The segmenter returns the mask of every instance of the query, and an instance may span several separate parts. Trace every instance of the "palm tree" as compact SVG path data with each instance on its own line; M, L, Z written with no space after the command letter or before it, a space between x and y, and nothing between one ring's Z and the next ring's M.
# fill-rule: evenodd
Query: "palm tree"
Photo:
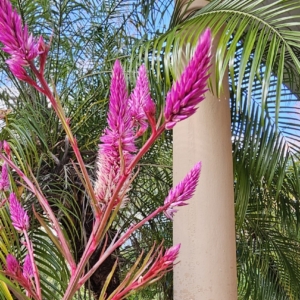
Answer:
M236 222L237 257L239 278L239 298L244 299L299 299L299 262L296 254L299 248L298 231L299 214L298 203L298 160L299 146L298 97L299 60L298 49L299 40L297 13L299 5L296 1L277 1L270 3L263 1L211 1L202 9L187 9L190 13L183 22L173 23L175 27L157 40L148 44L146 53L151 52L151 59L144 58L150 64L164 53L161 66L155 70L159 79L161 75L160 70L172 69L168 76L164 73L168 85L168 78L176 77L176 64L182 57L182 53L187 54L203 29L208 26L217 34L212 82L213 91L217 97L221 95L224 79L229 78L230 86L231 134L233 149ZM231 253L223 253L227 246L226 238L231 239L232 235L223 211L234 202L225 202L226 194L216 194L216 189L225 182L223 178L217 179L218 172L225 172L224 168L219 168L215 161L228 167L228 161L220 160L218 156L227 148L221 143L213 142L220 150L205 145L205 152L198 147L198 159L203 157L203 164L207 163L207 169L214 168L210 178L203 172L205 183L200 185L201 190L197 197L198 205L190 206L190 212L179 215L175 230L180 230L185 233L192 229L197 234L185 244L188 258L184 263L184 256L178 269L177 292L175 299L199 297L212 298L233 299L234 287L231 282L235 272L230 273L230 265L225 261L235 255L231 242ZM198 128L193 127L195 121L186 121L186 128L192 128L192 133L181 129L181 137L175 132L175 155L180 152L176 147L176 141L188 155L180 157L181 162L180 166L189 163L195 151L183 145L188 141L195 147L201 143L194 139L208 140L207 136L217 140L224 138L218 134L227 123L220 123L227 118L212 115L218 105L216 99L209 98L209 104L201 104L199 110ZM216 186L210 195L205 192L207 185ZM211 237L207 233L210 227L216 229ZM230 141L229 129L225 134L225 140ZM205 285L200 281L204 278L211 285ZM194 247L200 239L200 250ZM198 217L206 221L190 221ZM209 156L212 163L204 160ZM190 287L189 281L195 285ZM223 284L224 289L218 289ZM182 267L183 263L189 268ZM228 264L221 264L222 260ZM220 176L226 177L225 173Z
M168 30L158 31L157 12L163 13L170 3L140 1L136 6L127 1L60 1L29 1L15 2L24 19L37 32L54 32L52 47L53 51L49 65L49 75L56 84L67 114L72 118L73 130L77 136L87 164L92 173L99 134L105 126L105 113L110 71L113 60L119 56L127 65L129 82L134 82L137 66L143 62L147 65L151 77L153 97L162 108L166 92L179 72L178 61L182 60L182 52L189 57L192 47L205 27L211 27L215 35L222 28L215 58L216 79L211 85L216 86L214 93L219 96L222 90L222 79L228 77L230 81L230 101L236 216L237 261L239 282L238 289L240 299L296 299L300 297L299 284L300 277L299 246L299 197L300 189L298 171L299 134L298 107L298 82L300 67L298 48L299 42L297 11L300 5L291 0L277 1L269 4L262 0L250 1L228 1L214 0L202 9L191 9L179 4L175 7ZM87 198L69 159L73 157L58 122L44 98L38 95L27 86L10 78L14 84L7 84L7 76L11 77L4 64L1 80L3 86L2 99L12 111L5 119L6 124L1 133L2 137L11 141L16 159L25 172L29 173L29 166L59 215L76 253L80 255L81 243L88 234L90 218ZM135 183L134 196L137 201L130 203L116 227L121 227L144 211L150 211L157 201L161 201L171 183L170 160L172 136L166 135L164 141L153 149L141 164L141 178ZM39 262L42 270L45 299L59 297L65 285L68 271L57 251L44 233L37 228L31 233L39 246ZM116 282L143 247L148 248L154 235L156 240L170 239L170 224L162 217L134 236L126 249L119 249L118 255L122 257L120 268L115 277ZM21 245L12 227L7 226L7 210L1 209L2 242L1 259L4 263L5 252L13 248L18 255L23 255ZM153 289L148 288L142 299L171 299L169 278ZM26 200L28 207L35 203L34 198L20 187L16 187ZM10 300L5 285L0 285L3 297ZM87 288L98 294L91 281ZM149 177L155 179L149 185ZM9 286L8 280L0 277Z

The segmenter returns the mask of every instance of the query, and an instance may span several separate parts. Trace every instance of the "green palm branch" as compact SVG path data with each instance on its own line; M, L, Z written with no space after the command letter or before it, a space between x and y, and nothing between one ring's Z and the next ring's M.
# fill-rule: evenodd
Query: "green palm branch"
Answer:
M92 179L95 172L95 161L100 134L106 125L106 113L111 69L116 58L123 60L128 56L133 44L142 34L146 39L145 32L152 36L157 35L160 24L156 24L154 9L160 9L163 16L166 6L172 1L152 1L132 6L131 1L55 1L43 1L14 1L22 17L36 34L44 33L48 35L53 32L51 52L47 67L49 80L55 83L67 116L71 118L71 124ZM4 55L0 59L2 65L0 81L3 91L1 97L5 107L11 110L2 126L1 138L10 141L14 160L28 177L33 175L51 204L63 227L76 258L79 259L93 221L91 209L88 204L88 197L71 161L74 157L59 122L45 98L26 85L15 80L7 69ZM60 299L69 277L69 272L57 249L55 242L46 236L45 230L41 230L38 219L48 228L47 221L32 194L23 189L21 184L14 187L31 213L31 235L36 244L35 254L38 265L41 271L43 299ZM120 230L125 229L138 214L148 212L160 204L171 185L170 156L170 145L161 144L162 153L158 156L159 148L155 148L141 166L141 180L136 182L137 194L132 194L134 204L126 209L114 226ZM159 243L164 239L171 245L170 230L170 223L163 217L153 222L151 228L147 226L133 237L126 247L119 250L120 262L114 280L118 281L140 254L141 247L145 250L150 249L154 238ZM106 266L107 270L101 269L95 277L98 281L91 280L81 292L76 295L76 299L94 299L93 293L98 296L115 258L111 257ZM13 251L20 259L24 256L21 246L17 247L20 239L11 226L1 232L6 243L0 250L2 263L4 267L6 254ZM6 278L0 277L2 295L9 295L7 288L18 298L26 299L21 290ZM164 299L166 293L172 293L170 277L163 283L157 283L155 288L150 288L148 293L157 294L156 287ZM0 212L4 213L0 219L5 224L9 222L9 216L5 207ZM153 194L145 189L145 182L151 187ZM149 185L149 178L160 178L159 182L152 181ZM135 34L128 37L128 30L135 30ZM151 18L152 22L145 23L145 18ZM109 284L107 292L113 288ZM11 231L16 235L11 237ZM31 212L34 206L35 213Z
M16 3L24 19L31 24L36 32L54 32L53 42L53 54L49 63L49 75L56 84L68 116L72 117L72 126L80 142L80 146L92 175L99 134L105 126L105 115L111 66L115 58L121 58L127 66L129 80L134 83L137 67L144 62L150 73L153 96L162 110L166 93L183 68L178 62L189 59L193 47L204 28L211 27L214 35L219 34L215 62L216 79L214 92L218 95L222 89L222 79L229 77L231 88L232 136L234 162L238 268L239 272L239 294L241 299L299 299L300 262L296 255L299 242L299 187L298 164L299 142L298 100L300 63L299 54L300 37L298 31L297 10L300 6L296 1L276 1L268 5L263 1L212 1L201 10L191 10L180 3L176 6L167 31L156 31L155 11L163 14L168 4L141 1L142 10L135 10L125 1L60 1L56 0L51 7L47 1L24 1ZM13 85L7 83L8 74L3 64L2 83L5 87L2 98L13 111L8 117L2 136L12 142L15 156L24 171L30 174L30 168L57 207L57 212L64 216L70 241L83 236L84 227L74 231L74 224L81 224L76 220L82 220L82 206L87 200L70 164L64 163L58 173L57 164L62 160L67 146L61 129L45 100L11 77ZM128 206L116 225L121 228L144 211L150 210L161 201L171 183L171 136L165 136L164 141L145 158L140 167L140 179L135 184L131 197L136 200ZM123 259L120 265L120 276L139 254L140 247L149 248L153 237L157 240L165 239L170 242L170 225L163 217L134 235L128 246L119 250ZM44 270L51 278L52 287L47 286L46 298L59 294L58 279L49 272L45 263ZM41 245L39 254L41 266L50 254ZM63 270L65 266L57 254L51 259ZM141 297L152 300L156 292L150 289ZM60 206L62 189L69 205ZM13 100L7 91L15 88L19 93ZM98 16L95 8L109 13ZM78 34L77 26L81 25L84 30L82 34ZM5 246L8 250L14 240L9 240ZM169 280L156 288L171 285ZM28 204L35 201L27 194ZM55 254L55 247L46 239L45 244L49 243ZM147 186L150 178L155 178L151 186ZM161 295L163 300L168 295L166 290ZM44 236L37 229L34 234ZM88 18L99 23L87 22ZM7 214L2 221L7 222ZM74 24L75 15L78 23Z
M297 12L300 4L295 1L275 1L269 4L264 1L222 1L214 0L201 9L190 10L186 6L185 15L180 15L179 10L175 11L171 29L160 37L137 47L131 58L131 66L135 67L143 61L153 73L153 79L159 88L156 94L165 95L173 80L177 78L183 67L180 63L188 60L201 32L207 27L211 28L216 38L216 48L213 58L215 67L214 69L216 80L210 84L217 96L222 92L222 83L224 78L230 82L230 99L235 182L236 223L237 233L237 249L243 248L242 254L238 256L239 284L239 298L244 299L299 299L299 262L295 254L298 246L299 210L298 203L299 195L298 168L299 146L299 107L298 103L299 83L299 24ZM257 249L252 245L254 235L260 242ZM272 275L271 268L276 269L276 278ZM184 5L178 5L177 9L184 11ZM161 103L163 108L163 95Z

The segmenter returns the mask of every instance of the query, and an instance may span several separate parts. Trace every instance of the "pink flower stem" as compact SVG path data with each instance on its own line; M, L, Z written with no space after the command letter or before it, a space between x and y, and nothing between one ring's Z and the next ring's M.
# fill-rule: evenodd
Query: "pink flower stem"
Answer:
M162 124L157 130L154 128L153 127L153 131L150 137L143 146L133 160L128 167L126 174L128 177L128 173L129 175L133 169L137 164L144 154L149 151L150 148L162 133L165 129L165 124Z
M96 241L97 243L101 237L101 236L110 216L112 210L115 204L115 201L118 196L121 189L127 178L138 162L142 157L150 148L156 140L161 134L164 130L164 125L162 125L157 131L153 132L149 139L147 141L143 146L130 164L128 168L121 177L117 185L113 195L109 202L107 209L106 209L102 219L101 218L101 222L98 232L97 230Z
M59 118L66 133L69 139L69 141L73 149L82 173L87 189L89 195L91 200L91 204L96 215L101 213L100 207L97 204L97 202L93 187L91 182L86 168L77 144L77 141L72 132L66 117L64 113L63 109L60 104L55 98L52 93L46 80L45 79L43 74L38 71L33 62L31 62L30 67L38 79L43 89L39 90L48 98L52 105L54 110Z
M76 268L76 265L72 255L70 251L69 246L62 232L57 219L56 218L47 200L40 190L36 188L29 178L9 159L4 155L0 152L0 158L7 162L8 165L17 172L17 173L24 181L27 185L29 189L30 190L35 194L39 202L43 209L47 214L49 218L53 224L55 230L62 247L64 253L62 253L65 257L70 266L72 274Z
M130 236L133 232L142 226L148 221L155 217L159 214L166 210L170 204L165 204L157 209L144 219L135 225L130 227L114 244L110 245L100 258L96 264L81 278L80 279L78 283L78 288L84 284L92 275L105 260L110 254L124 243Z
M42 300L42 296L41 292L40 281L39 273L34 259L33 250L32 244L29 238L28 233L26 230L23 230L23 233L25 237L26 243L26 247L28 251L30 257L33 273L34 274L36 293L37 293L38 299Z
M93 227L93 232L90 237L87 244L84 252L74 274L71 278L67 289L63 298L63 300L67 300L72 298L72 297L82 284L78 284L81 275L89 259L96 248L100 241L103 236L106 225L113 209L115 205L115 201L118 196L121 189L127 178L131 172L138 162L142 157L150 148L156 140L161 134L165 128L164 123L157 130L153 131L150 137L135 157L124 174L120 179L117 185L113 195L109 202L109 203L101 220L100 221L100 217L96 222ZM102 255L106 257L119 246L123 243L119 242L117 246L109 247L107 251ZM152 218L164 209L160 208L153 213L152 213L150 218ZM145 222L142 221L139 223L141 227L149 218L149 217L146 217ZM101 255L101 257L99 266L104 260ZM134 227L135 229L128 234L128 236L135 230L139 227ZM92 273L88 272L90 277Z
M93 226L93 230L91 235L85 247L85 250L74 272L71 277L66 291L62 300L72 299L73 295L75 294L78 289L77 287L77 283L80 278L89 259L90 258L97 247L98 244L95 241L95 233L99 227L100 223L100 219L98 218Z

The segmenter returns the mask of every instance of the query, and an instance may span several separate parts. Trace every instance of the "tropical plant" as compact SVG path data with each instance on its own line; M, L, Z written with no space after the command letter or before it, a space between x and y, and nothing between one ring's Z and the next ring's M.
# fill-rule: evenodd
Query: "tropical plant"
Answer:
M56 1L50 2L46 1L13 1L23 19L30 24L30 30L36 34L45 33L51 35L51 50L46 66L47 74L56 84L60 99L68 117L72 119L71 125L90 175L94 174L94 167L100 134L106 125L106 113L111 69L115 58L126 59L134 41L141 36L145 39L155 35L160 25L155 18L154 9L164 11L166 2L137 3L132 6L130 2L120 1ZM29 176L33 173L56 214L64 224L65 233L69 236L76 259L80 259L81 251L90 235L93 219L85 190L70 160L75 156L56 116L50 107L46 98L35 92L30 86L15 80L4 62L5 58L1 52L3 70L1 79L2 100L9 111L3 111L4 127L1 133L2 138L9 141L13 154L24 173ZM136 200L125 208L123 216L115 226L126 228L133 222L140 219L139 215L148 213L161 203L171 185L170 152L168 145L171 134L167 134L159 147L164 150L158 158L156 145L147 156L147 160L140 163L140 174L145 174L143 179L140 175L133 184ZM159 245L164 239L169 247L172 243L170 235L170 223L163 215L132 236L126 247L119 249L122 258L113 279L107 289L108 293L113 290L128 266L135 262L142 249L146 251L151 249L150 239L152 234ZM60 298L62 287L66 285L67 271L62 264L62 258L42 230L33 230L35 241L39 243L39 263L43 265L43 292L46 298ZM25 251L19 252L19 242L7 220L8 214L2 211L3 218L1 235L3 239L1 258L4 266L6 254L13 249L21 261ZM115 253L105 263L101 269L86 285L87 292L78 293L77 297L92 297L93 293L98 296L115 260ZM159 291L163 298L172 290L170 278L164 282L156 284L156 288L149 288L150 298ZM30 209L34 204L37 213L42 213L32 194L27 193L18 185L19 196L26 197L25 206ZM1 296L9 300L7 287L1 284ZM30 226L39 227L39 223L33 221ZM152 18L153 22L144 22L147 17ZM35 220L32 214L29 219ZM159 179L154 181L149 178Z
M178 76L178 62L185 56L189 57L191 45L195 44L196 38L206 27L212 28L213 34L218 36L216 48L215 65L216 82L210 86L217 86L213 92L218 96L222 89L223 78L228 76L230 81L230 98L234 169L237 245L239 299L296 299L300 297L299 283L300 279L299 250L299 162L299 107L298 103L300 62L299 51L299 22L297 13L300 6L298 1L274 1L270 3L262 0L252 1L228 1L214 0L201 9L190 9L178 1L178 11L184 11L184 15L174 14L178 18L172 24L173 28L160 37L140 47L138 59L135 54L132 58L133 64L142 58L150 69L154 67L153 62L162 62L155 70L157 78L164 77L166 85Z
M60 32L52 38L57 57L68 58L62 66L53 55L52 65L57 65L52 77L58 85L62 102L76 122L75 129L82 138L79 142L80 148L85 151L85 160L92 169L93 161L90 149L95 146L100 129L94 128L95 120L104 127L103 112L107 97L108 75L113 57L132 55L127 67L129 77L134 78L137 66L143 61L151 73L152 94L162 106L165 93L169 88L173 79L178 76L178 62L182 60L183 53L189 57L191 48L205 27L212 27L213 34L220 33L216 59L217 95L222 88L221 84L223 76L229 76L231 83L232 136L234 161L237 241L237 255L239 279L239 294L241 299L299 299L299 259L297 255L299 247L299 178L298 174L299 132L299 117L298 94L299 62L298 1L282 0L269 3L262 0L223 1L214 0L202 9L190 10L179 1L174 10L169 29L162 33L146 27L147 21L156 29L156 21L151 19L158 11L163 12L166 6L157 7L152 3L141 1L141 10L135 14L126 1L120 3L91 1L53 1L53 8L46 1L22 1L18 8L30 24L40 24L34 30ZM59 198L70 199L68 206L59 206L60 211L79 204L86 209L84 193L76 189L78 182L65 160L64 153L68 153L68 148L55 117L49 110L45 100L15 81L13 86L7 84L6 78L2 77L3 88L2 97L13 111L7 118L3 137L14 141L21 162L27 160L30 166L39 165L38 169L34 170L39 182L44 184L55 203L60 203ZM143 164L151 164L157 177L170 184L170 170L155 166L170 166L170 147L164 145L153 150L149 163L145 157ZM99 16L103 17L101 25L88 27L84 22L86 15L98 4L97 8L108 13ZM165 194L166 187L163 181L153 181L153 191ZM156 235L168 236L166 231L160 235L165 220L151 225L151 231L158 225ZM85 28L89 43L84 44L83 35L78 34L77 28ZM68 73L78 79L75 86L68 85ZM10 230L1 233L6 246ZM94 53L82 55L83 60L74 65L79 53ZM64 175L65 180L55 182L58 175ZM83 22L79 27L72 21L76 19ZM16 86L20 94L12 98ZM170 146L170 137L166 136L165 142ZM69 220L77 220L71 213ZM69 36L74 36L71 45ZM78 233L71 230L75 238ZM70 201L75 198L82 201ZM141 183L141 194L144 187ZM57 173L50 171L59 169Z
M72 298L82 286L102 268L104 263L126 243L132 234L159 214L164 213L167 218L172 219L177 210L176 206L184 206L194 193L202 165L198 163L178 185L170 191L163 204L150 213L139 217L136 222L130 222L126 228L118 226L116 231L111 227L119 211L127 202L131 183L138 174L135 167L165 130L170 130L179 122L187 118L196 112L196 105L203 100L208 74L210 59L211 35L209 29L204 32L200 39L194 55L179 79L167 94L165 109L156 117L156 107L149 93L149 87L145 65L139 68L136 85L129 97L122 67L118 59L114 64L110 88L110 100L107 120L108 124L103 133L97 157L97 168L95 184L93 185L79 149L77 140L73 133L70 125L72 121L70 117L65 117L68 110L64 109L57 93L55 82L52 89L47 81L46 65L51 44L44 41L43 37L36 38L29 33L27 25L22 24L21 16L13 9L9 0L4 0L0 6L0 40L4 46L2 50L8 54L7 64L13 76L30 87L32 91L43 96L49 103L60 126L65 134L65 155L68 151L67 147L71 146L76 162L70 161L88 197L89 213L92 223L89 227L88 238L80 250L76 244L74 257L74 241L68 239L70 228L76 224L69 221L72 211L62 212L61 205L46 198L43 191L29 168L22 171L23 163L17 160L21 167L14 162L19 152L12 153L9 145L5 140L1 146L4 153L0 153L2 161L1 189L7 197L11 223L16 231L25 238L17 253L26 252L25 258L21 260L12 255L16 247L8 249L3 270L0 275L3 281L18 299L31 298L41 300L49 296L49 284L43 277L47 272L39 254L42 247L30 227L29 216L17 198L26 199L27 195L32 195L38 200L39 213L32 203L32 211L64 267L65 281L60 281L60 288L56 290L57 296L67 300ZM158 280L170 270L181 246L174 246L164 252L162 246L154 246L144 257L143 250L122 281L115 272L119 258L115 258L108 272L100 283L100 290L97 295L94 284L91 288L99 299L123 299L133 292ZM137 138L144 134L149 125L151 134L138 150L136 146ZM15 174L11 189L9 182L8 166ZM26 191L14 188L16 182L20 182ZM112 282L114 286L113 292L108 292L108 286ZM20 288L25 289L25 295Z

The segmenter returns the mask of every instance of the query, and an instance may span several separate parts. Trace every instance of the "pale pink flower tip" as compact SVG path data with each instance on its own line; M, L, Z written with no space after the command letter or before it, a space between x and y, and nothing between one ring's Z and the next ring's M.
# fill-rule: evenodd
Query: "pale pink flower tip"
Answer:
M10 185L9 180L8 171L8 167L6 163L5 163L2 165L2 169L0 181L0 190L1 190L5 191L8 190Z
M169 264L173 264L179 253L179 251L181 246L180 242L179 244L175 245L172 247L166 250L164 256L165 259L165 263Z
M17 274L20 269L20 266L18 261L12 254L8 254L6 258L6 268L7 272L11 273L15 275Z
M33 275L33 270L31 260L29 254L27 254L24 261L23 268L23 274L25 278L28 278L33 277L34 273Z
M200 38L194 54L187 66L178 80L173 85L166 98L166 104L164 112L165 120L165 129L172 129L176 123L187 118L196 112L197 108L196 107L204 98L204 94L207 90L207 80L209 76L208 72L210 65L211 39L211 30L207 28Z
M143 281L152 280L156 277L157 278L169 271L173 266L173 264L177 257L180 249L181 244L178 244L166 250L164 254L162 254L162 249L159 253L157 258L153 263L152 265L143 277Z
M186 201L190 199L193 195L196 189L197 184L199 179L201 168L201 162L197 163L180 183L170 190L169 194L165 200L163 204L167 206L165 212L166 217L172 219L177 210L175 207L187 205Z
M29 228L29 218L27 213L23 208L20 203L17 199L15 194L13 193L11 193L9 197L10 211L12 223L16 230L21 231L30 229Z

